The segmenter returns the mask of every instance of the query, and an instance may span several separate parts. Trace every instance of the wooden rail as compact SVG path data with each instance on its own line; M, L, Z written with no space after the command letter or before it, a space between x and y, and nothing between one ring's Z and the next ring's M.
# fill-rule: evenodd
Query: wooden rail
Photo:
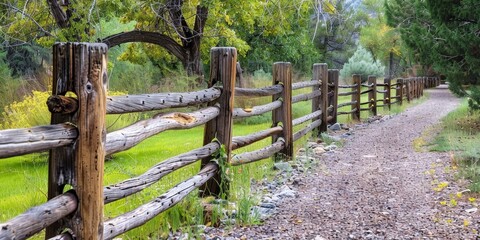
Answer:
M245 164L272 157L277 161L291 159L293 155L293 143L309 133L315 137L326 131L328 124L336 123L338 114L351 114L353 119L360 120L360 111L368 111L376 115L377 108L382 106L388 108L393 104L402 104L403 100L410 101L421 96L424 88L439 86L439 78L418 78L398 79L395 83L388 79L378 85L375 78L370 76L367 83L362 84L359 75L354 75L350 85L339 85L337 69L328 69L327 64L313 64L311 81L292 83L292 68L290 63L280 62L273 64L273 77L271 86L256 89L250 88L235 88L237 73L236 49L232 48L212 48L211 53L210 77L207 89L191 92L146 94L106 97L107 75L107 47L103 44L77 43L58 43L53 48L53 90L47 104L52 114L52 125L21 129L0 130L0 158L8 157L49 150L48 202L36 207L0 225L0 239L25 239L45 229L45 237L55 239L110 239L142 225L162 212L176 204L197 188L202 196L227 197L229 188L228 179L221 178L220 166L232 166ZM103 186L103 177L105 156L127 150L148 138L166 131L192 128L205 125L203 146L158 163L140 175L112 185ZM166 175L201 160L199 172L187 180L168 190L163 194L131 211L103 222L103 206L144 190ZM120 130L105 134L105 115L189 107L189 111L177 112L169 111L135 123ZM272 112L272 127L244 136L232 136L233 118L245 118L263 114ZM269 103L249 108L234 108L234 96L267 97L271 99ZM303 101L311 101L312 112L292 120L295 104ZM257 150L235 154L231 152L270 137L272 143ZM348 102L339 101L339 96L352 96ZM65 97L66 92L74 92L78 98ZM351 105L351 110L341 112L337 109ZM360 102L363 94L368 94L368 101ZM302 89L302 93L293 96L293 90ZM64 192L65 185L71 185L72 190ZM190 109L200 104L207 106Z

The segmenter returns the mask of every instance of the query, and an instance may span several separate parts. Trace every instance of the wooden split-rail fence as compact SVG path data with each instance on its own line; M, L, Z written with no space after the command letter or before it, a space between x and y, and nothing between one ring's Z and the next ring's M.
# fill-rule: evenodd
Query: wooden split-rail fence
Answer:
M212 48L209 85L207 89L193 92L147 94L110 97L106 95L108 82L107 73L107 45L99 43L58 43L53 48L53 90L47 104L51 114L51 125L0 131L0 158L8 157L49 150L48 201L27 211L0 225L0 239L25 239L45 229L45 239L111 239L141 225L176 204L198 187L202 195L220 196L220 189L228 189L228 182L220 176L218 164L241 165L280 154L290 159L293 155L293 143L310 132L317 134L327 131L327 125L336 121L338 115L351 114L354 119L359 119L361 111L369 111L375 114L377 107L387 107L421 96L425 87L436 87L439 83L438 78L422 78L400 79L393 83L389 80L379 85L374 77L370 77L368 83L362 84L358 75L353 76L353 85L338 85L338 70L328 70L326 64L314 64L312 81L292 83L292 68L290 63L280 62L273 64L273 86L257 89L235 88L237 55L235 48ZM146 139L167 130L193 128L204 124L204 143L202 147L168 159L157 164L139 176L111 185L103 186L104 163L105 157L131 148ZM197 174L148 202L131 211L110 219L104 219L103 210L105 205L139 192L155 183L167 174L201 160L201 168ZM120 130L107 133L105 126L105 114L117 114L197 106L203 106L190 113L170 112L140 121ZM232 119L258 115L272 111L272 127L246 136L232 136ZM247 96L251 97L272 96L271 103L247 109L234 108L234 96ZM312 101L312 113L292 120L292 104L308 100ZM231 151L271 137L272 144L261 149L232 156ZM338 104L338 96L351 95L352 102ZM211 159L223 146L227 154L221 159ZM292 96L292 91L303 88L312 89L308 93ZM297 132L293 132L292 127L303 123L307 126ZM368 102L360 102L360 94L368 94ZM340 111L347 106L351 106L350 111ZM383 94L383 99L377 99L377 93ZM345 88L352 90L348 92L338 91ZM68 187L72 190L64 191Z

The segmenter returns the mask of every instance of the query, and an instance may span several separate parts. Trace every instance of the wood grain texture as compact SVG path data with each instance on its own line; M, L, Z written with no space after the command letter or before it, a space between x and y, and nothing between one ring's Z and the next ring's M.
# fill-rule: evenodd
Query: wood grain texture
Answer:
M279 93L283 91L283 86L281 85L271 85L273 86L269 86L262 88L255 89L249 88L236 88L235 91L235 96L244 97L242 96L251 97L260 97L271 96Z
M151 119L143 120L122 129L107 134L106 149L106 154L109 155L132 148L142 141L152 136L167 130L176 129L189 129L204 124L218 116L220 112L220 108L214 106L189 113L169 113L155 116Z
M307 134L318 127L321 123L321 120L319 119L316 120L310 123L305 127L301 130L297 132L295 132L293 136L293 140L295 141L299 139Z
M78 100L74 98L61 95L53 95L48 98L46 103L49 111L52 113L70 114L76 112L78 109Z
M107 97L107 114L116 114L157 110L169 108L177 108L201 104L215 100L220 96L222 90L215 88L210 88L204 90L192 92L178 93L169 93L147 94L135 95L115 96Z
M275 134L279 134L283 131L283 127L279 126L277 126L264 130L245 136L237 136L233 137L232 142L232 150L238 149L256 142L271 136Z
M317 131L313 131L318 135L313 137L319 137L321 133L327 131L327 126L328 110L327 112L328 104L328 67L326 63L313 64L313 73L312 75L314 80L322 80L320 87L321 96L317 98L312 99L312 113L318 110L322 110L322 115L320 118L322 122ZM313 121L317 119L312 119Z
M357 84L353 84L349 85L338 85L338 88L355 88L359 85Z
M222 95L214 102L209 103L209 105L216 104L216 103L220 104L220 111L217 117L206 123L204 133L204 146L216 139L225 146L226 158L220 161L230 161L232 135L233 113L233 109L235 90L237 52L235 48L211 48L210 79L208 84L210 88L216 85L222 85ZM221 179L220 173L216 173L214 177L208 181L201 188L201 196L213 196L220 197L221 193L221 190L224 190L225 196L228 196L229 185L227 179ZM204 167L210 162L210 158L206 158L202 160L201 166Z
M299 118L293 120L292 123L293 126L296 126L310 120L318 118L320 115L321 117L322 112L323 111L319 110L318 111L308 114Z
M292 83L292 90L295 90L304 88L317 86L317 87L321 85L321 81L316 80L312 80L310 81L306 81L294 83Z
M328 113L331 118L332 119L328 121L329 124L333 124L337 122L337 114L336 116L338 101L338 95L339 75L339 70L337 69L329 69L328 72L329 92L328 101L327 105L333 107L332 111Z
M74 147L68 145L50 150L49 159L48 184L48 199L51 199L63 193L64 186L67 184L73 185L75 176L74 167ZM74 63L73 45L65 43L58 43L53 46L53 75L52 96L63 96L68 92L73 92L74 79L72 67ZM75 126L76 120L76 112L70 114L52 113L51 118L51 124L56 124L71 123ZM47 227L45 237L48 238L58 235L68 224L68 220L63 219ZM77 104L77 112L78 110L78 102Z
M68 192L51 199L46 203L32 208L20 215L4 223L0 223L0 239L25 239L39 232L47 226L72 213L77 209L77 199L74 193Z
M387 110L389 111L391 107L391 79L384 79L384 85L385 83L384 90L385 92L383 100L384 100L383 103L385 110Z
M78 239L92 239L90 240L102 239L103 225L103 183L105 152L105 146L106 130L105 126L106 108L106 94L108 81L107 76L107 46L103 44L73 43L75 55L74 72L74 92L77 94L79 106L76 124L79 132L77 141L75 145L75 179L73 186L79 200L79 206L72 219L71 228Z
M282 101L278 100L267 104L258 106L255 106L250 109L234 108L233 111L233 118L235 119L239 118L255 116L263 114L268 112L273 111L282 107Z
M292 104L294 103L298 103L298 102L311 100L320 97L322 95L319 89L316 90L310 93L300 94L296 95L292 97Z
M357 93L356 89L355 91L345 92L340 92L339 91L338 96L349 96L357 94Z
M55 148L69 145L73 143L77 136L77 130L75 126L67 124L54 124L56 125L39 126L30 128L2 130L0 132L0 158L4 158L48 150Z
M202 147L177 156L170 158L155 165L144 173L136 177L128 179L119 183L107 186L104 189L104 202L107 204L138 192L157 182L166 175L178 169L193 163L199 160L210 156L220 148L220 146L217 142L213 142Z
M162 212L177 204L191 192L203 184L214 176L218 170L218 166L214 163L209 163L196 175L181 183L149 202L131 211L109 220L105 222L105 228L103 234L104 239L111 239L119 235L144 224Z
M368 97L370 104L369 106L371 109L372 114L375 116L377 115L377 95L376 93L377 89L376 81L376 77L374 76L368 76L368 84L372 86L368 88L372 90L372 91L368 93Z
M231 165L234 166L250 163L267 158L268 158L279 152L283 149L285 148L285 143L283 139L279 138L276 142L270 145L265 147L258 150L257 150L236 155L235 154L232 158Z
M352 106L352 111L355 109L357 111L352 112L352 117L353 120L359 121L360 119L360 112L361 94L360 96L361 88L361 76L359 75L353 75L353 82L355 87L352 88L352 92L356 92L352 95L351 99L354 104Z
M275 161L285 160L287 161L293 159L293 137L292 114L292 67L291 63L287 62L278 62L273 64L272 75L273 75L272 84L281 84L285 87L281 93L272 96L272 103L282 98L282 104L280 108L275 109L272 113L272 126L283 126L283 131L280 133L272 135L272 144L277 142L280 137L284 140L284 149L280 150L281 155L275 155Z

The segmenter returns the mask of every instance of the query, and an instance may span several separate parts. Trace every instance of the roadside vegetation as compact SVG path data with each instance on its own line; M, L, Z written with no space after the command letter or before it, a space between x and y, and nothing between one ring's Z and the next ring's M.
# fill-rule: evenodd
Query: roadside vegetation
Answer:
M470 190L476 192L480 192L480 111L472 112L469 108L467 99L463 99L462 103L458 109L448 114L443 120L440 126L441 130L439 134L434 140L430 150L437 151L450 152L451 164L453 168L458 168L458 178L465 178L471 181Z

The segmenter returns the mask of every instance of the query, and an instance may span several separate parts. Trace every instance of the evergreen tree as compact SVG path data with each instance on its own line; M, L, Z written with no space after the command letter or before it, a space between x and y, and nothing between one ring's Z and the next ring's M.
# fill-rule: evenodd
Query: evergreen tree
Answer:
M480 39L478 35L480 27L480 5L477 0L448 1L428 0L386 0L385 5L388 24L399 29L403 40L414 53L414 61L426 66L433 66L434 70L441 74L445 75L452 91L460 95L471 95L470 106L475 109L480 103L480 67ZM467 85L472 85L470 94L463 86Z
M369 75L373 75L377 77L383 76L385 68L378 60L376 62L373 58L372 54L364 48L359 46L354 54L343 67L343 68L340 72L340 77L345 80L350 78L354 74L360 74L363 82L367 81Z

